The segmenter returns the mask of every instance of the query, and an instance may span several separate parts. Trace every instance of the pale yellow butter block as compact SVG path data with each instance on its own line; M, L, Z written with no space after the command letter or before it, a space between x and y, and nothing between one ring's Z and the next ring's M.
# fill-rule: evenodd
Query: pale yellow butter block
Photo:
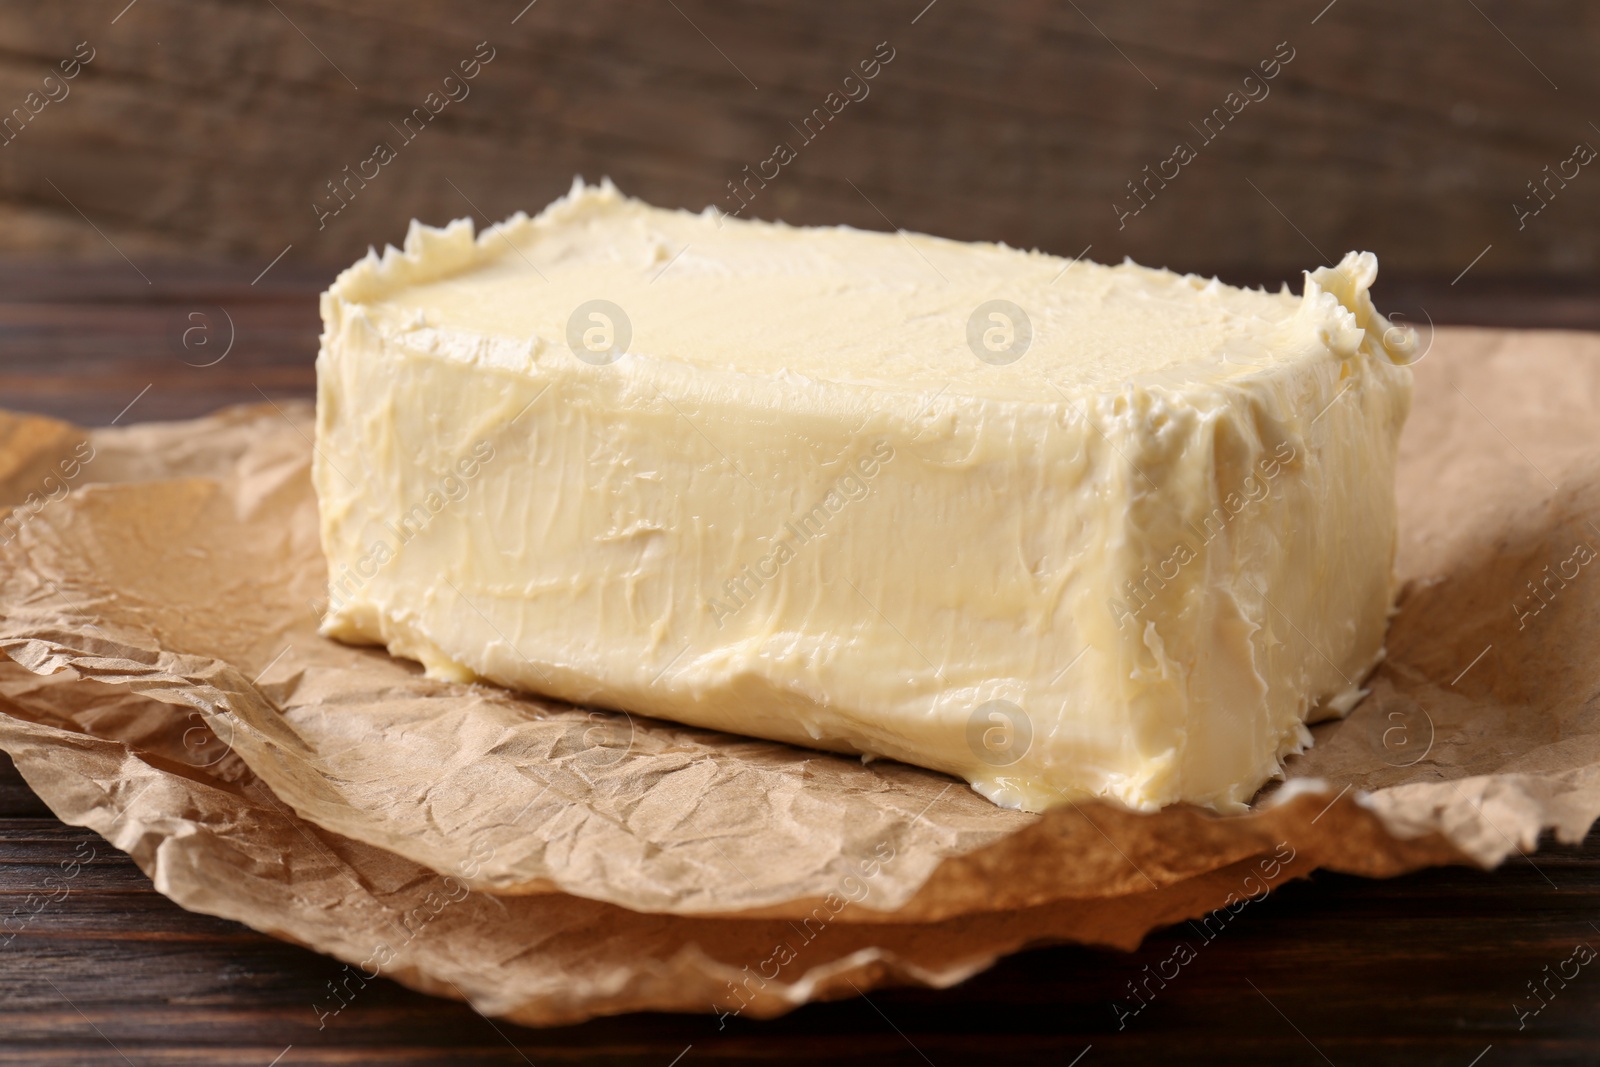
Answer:
M533 219L520 215L474 238L470 221L411 229L404 245L349 268L323 297L315 476L331 582L324 632L342 640L380 643L443 678L487 681L579 702L847 753L890 757L960 776L997 803L1036 810L1091 796L1146 810L1180 800L1235 811L1308 740L1307 719L1348 710L1380 652L1393 593L1395 450L1410 398L1412 340L1372 308L1373 255L1307 273L1303 296L1236 289L1213 280L927 237L749 222L652 208L605 185L575 189Z

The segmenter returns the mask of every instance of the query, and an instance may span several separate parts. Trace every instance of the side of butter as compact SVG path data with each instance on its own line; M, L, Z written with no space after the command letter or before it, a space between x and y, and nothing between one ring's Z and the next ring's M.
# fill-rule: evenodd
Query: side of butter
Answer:
M315 474L330 581L324 633L420 661L434 677L477 680L715 729L916 764L961 776L996 803L1033 810L1092 796L1147 810L1179 801L1236 811L1308 741L1307 720L1347 712L1381 649L1393 588L1395 451L1410 399L1409 338L1375 311L1368 295L1377 261L1368 253L1307 273L1303 296L1231 288L1214 280L926 237L753 222L661 210L581 182L534 219L519 215L474 237L470 221L411 229L404 244L348 268L323 297Z

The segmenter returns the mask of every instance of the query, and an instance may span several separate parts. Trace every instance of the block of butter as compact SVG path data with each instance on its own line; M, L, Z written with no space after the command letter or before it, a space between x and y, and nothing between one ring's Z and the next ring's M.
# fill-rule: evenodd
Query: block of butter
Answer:
M1410 400L1412 337L1373 309L1374 256L1360 253L1306 274L1303 295L1240 289L1197 277L902 233L799 227L664 210L581 182L533 219L520 214L475 236L469 219L438 230L414 224L404 243L346 269L323 297L314 475L330 577L324 633L420 661L433 677L484 681L582 703L828 750L899 760L959 776L998 804L1034 810L1092 797L1147 811L1176 801L1236 811L1310 739L1305 723L1349 710L1381 652L1393 591L1395 449Z

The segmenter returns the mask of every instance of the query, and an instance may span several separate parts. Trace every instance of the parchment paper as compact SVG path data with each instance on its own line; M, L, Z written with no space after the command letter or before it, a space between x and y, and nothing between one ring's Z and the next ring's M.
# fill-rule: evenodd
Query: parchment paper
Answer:
M888 982L949 986L990 965L997 956L1037 942L1076 940L1133 948L1146 929L1205 911L1217 900L1260 898L1270 885L1295 875L1303 860L1282 849L1286 863L1245 862L1164 888L933 923L848 923L842 919L861 902L840 903L801 920L692 918L643 914L562 893L503 897L467 891L460 881L366 844L331 834L294 816L220 740L193 722L177 730L171 706L91 681L37 677L14 666L0 666L0 739L30 783L59 815L95 830L134 858L162 892L189 909L236 919L270 934L315 948L347 962L328 989L306 990L306 1013L328 1027L379 973L426 992L468 1000L480 1011L531 1025L551 1025L630 1010L679 1010L770 1016L811 1000L847 997Z
M1022 943L1058 938L1131 946L1149 927L1221 906L1242 881L1302 876L1319 866L1379 876L1443 861L1493 865L1549 830L1578 841L1600 811L1599 560L1577 561L1600 547L1600 337L1443 329L1417 368L1417 401L1402 449L1400 572L1408 581L1372 694L1346 721L1316 727L1317 744L1245 817L1219 818L1179 807L1148 817L1090 804L1032 817L996 808L949 777L884 761L873 763L421 678L414 666L314 636L323 579L309 479L310 411L306 405L236 409L199 422L88 432L39 418L0 417L0 504L27 500L87 438L95 452L60 498L21 507L0 551L0 650L22 666L3 675L12 715L0 719L0 743L63 820L96 828L135 855L169 896L360 962L316 913L346 906L308 840L336 849L340 862L409 871L408 892L431 870L474 890L436 933L462 967L454 981L484 1009L538 1022L643 1007L685 1007L724 974L704 961L708 940L823 914L838 943L879 954L851 980L954 981ZM595 939L637 921L679 937L595 958L606 976L528 939L557 922L540 909L556 909ZM758 1012L841 991L841 985L796 978L795 961ZM489 932L465 922L477 900L530 918ZM427 955L398 976L444 993L445 961ZM133 780L157 781L176 809L129 800ZM224 771L252 784L226 805L209 781ZM281 859L255 868L249 892L229 868L267 854ZM502 951L539 975L486 967ZM1264 867L1287 846L1296 859L1269 877ZM378 927L347 917L358 942ZM185 749L181 769L158 745ZM266 834L271 817L300 828ZM178 825L174 809L209 832Z

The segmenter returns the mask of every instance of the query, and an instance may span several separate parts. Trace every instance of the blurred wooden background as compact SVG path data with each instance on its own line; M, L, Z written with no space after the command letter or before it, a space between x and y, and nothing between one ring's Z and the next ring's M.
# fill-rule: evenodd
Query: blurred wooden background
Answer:
M1388 278L1450 281L1471 265L1472 284L1511 283L1571 291L1593 281L1600 261L1600 166L1547 186L1547 205L1520 228L1514 205L1536 206L1528 185L1566 167L1580 141L1600 147L1600 5L1582 0L1333 0L1189 2L882 0L860 3L706 0L551 0L432 4L409 0L90 0L46 5L10 0L0 5L0 115L13 117L0 153L0 257L127 259L145 274L162 261L228 261L259 269L288 248L283 264L322 271L403 235L406 222L539 209L583 173L665 206L734 206L726 185L787 141L798 151L746 213L795 222L897 227L1117 260L1123 257L1246 281L1296 279L1300 269L1354 247L1377 250ZM794 128L886 40L895 56L810 144ZM482 42L495 58L408 144L396 129ZM1195 130L1284 41L1294 57L1210 144ZM1198 151L1146 208L1120 226L1115 205L1182 140ZM320 231L314 203L336 204L326 185L370 157L380 141L397 154ZM95 57L35 115L44 79L84 41Z

